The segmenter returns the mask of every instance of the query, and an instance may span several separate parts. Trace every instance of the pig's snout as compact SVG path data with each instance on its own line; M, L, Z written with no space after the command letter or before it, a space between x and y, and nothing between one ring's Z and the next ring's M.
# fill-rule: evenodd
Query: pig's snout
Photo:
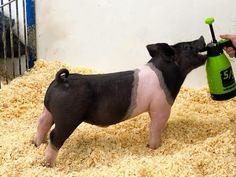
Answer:
M196 42L194 45L195 50L198 54L198 52L202 52L206 51L206 44L203 36L201 36Z

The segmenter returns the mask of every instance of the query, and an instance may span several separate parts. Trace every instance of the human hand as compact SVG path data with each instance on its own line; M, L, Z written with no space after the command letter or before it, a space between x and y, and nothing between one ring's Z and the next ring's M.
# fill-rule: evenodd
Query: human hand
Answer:
M221 38L231 40L231 41L235 48L236 48L236 35L232 34L223 34L225 35L220 35ZM225 47L224 49L229 56L231 57L235 57L236 52L233 47Z

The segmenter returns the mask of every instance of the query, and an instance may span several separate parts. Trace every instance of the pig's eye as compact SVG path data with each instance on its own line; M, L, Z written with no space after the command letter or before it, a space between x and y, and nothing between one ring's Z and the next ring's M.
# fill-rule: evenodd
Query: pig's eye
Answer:
M192 50L193 49L192 46L188 45L184 45L184 49L187 50Z

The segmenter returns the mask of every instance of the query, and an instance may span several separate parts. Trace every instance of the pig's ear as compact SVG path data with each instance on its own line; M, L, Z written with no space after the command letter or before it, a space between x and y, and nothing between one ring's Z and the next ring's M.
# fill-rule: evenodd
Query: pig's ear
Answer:
M158 44L153 44L147 45L147 49L151 57L154 57L158 55L162 55L167 56L167 60L171 60L171 59L174 55L175 53L171 46L167 45L169 44L163 43L156 43Z
M150 56L153 57L155 57L158 53L158 49L157 44L149 44L151 45L147 45L146 47L148 51Z

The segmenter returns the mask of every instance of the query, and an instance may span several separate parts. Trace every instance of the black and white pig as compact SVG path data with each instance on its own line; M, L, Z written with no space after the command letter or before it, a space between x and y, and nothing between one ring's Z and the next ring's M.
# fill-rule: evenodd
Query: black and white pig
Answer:
M80 123L84 122L100 126L107 126L115 124L136 116L144 112L148 112L151 118L150 129L150 135L148 144L148 148L155 149L160 146L160 141L161 133L170 115L171 108L183 82L187 74L192 70L204 64L207 56L198 54L205 49L205 42L203 36L198 39L190 42L184 42L173 45L169 45L165 43L160 43L147 45L148 51L152 58L147 64L137 69L128 71L114 73L89 75L75 74L69 74L68 69L62 69L57 72L55 79L50 85L46 93L44 101L44 110L39 118L37 130L33 143L38 146L44 142L48 132L54 123L55 127L50 134L50 142L46 150L45 160L47 166L53 166L59 150L65 141L72 133Z

